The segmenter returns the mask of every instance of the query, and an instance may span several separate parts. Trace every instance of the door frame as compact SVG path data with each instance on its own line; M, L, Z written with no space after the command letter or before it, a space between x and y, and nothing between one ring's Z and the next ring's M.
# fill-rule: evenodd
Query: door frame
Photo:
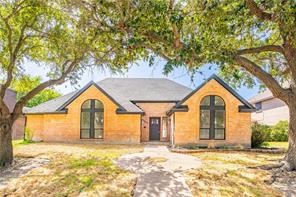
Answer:
M160 141L161 135L161 117L149 117L149 141ZM151 139L151 135L150 134L152 133L151 128L151 119L158 119L159 125L159 134L158 139L154 140L155 139Z

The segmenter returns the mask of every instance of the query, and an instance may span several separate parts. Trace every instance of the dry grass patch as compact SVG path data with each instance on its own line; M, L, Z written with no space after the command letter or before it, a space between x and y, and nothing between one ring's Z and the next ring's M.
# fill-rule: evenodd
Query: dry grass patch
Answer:
M139 146L111 145L89 145L67 144L59 144L40 143L23 146L17 146L14 153L19 157L46 157L50 160L49 164L35 169L21 177L14 180L3 189L0 192L1 193L8 196L32 196L36 195L41 196L76 196L80 195L91 196L130 196L132 190L135 183L135 175L119 168L114 164L113 160L123 154L142 151L143 147Z
M191 171L186 174L186 180L192 191L195 196L284 196L279 191L271 187L271 186L265 182L270 179L271 174L267 171L256 168L256 167L276 162L284 156L282 155L265 154L234 152L206 152L193 154L202 160L202 166L200 169Z
M169 159L162 157L151 157L146 160L147 162L156 163L160 163L165 162Z

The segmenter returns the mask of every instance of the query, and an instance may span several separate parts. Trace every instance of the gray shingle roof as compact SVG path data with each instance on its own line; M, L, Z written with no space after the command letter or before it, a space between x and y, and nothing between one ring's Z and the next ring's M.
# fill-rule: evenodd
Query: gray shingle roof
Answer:
M252 97L248 100L250 103L255 104L255 103L267 100L273 98L273 95L270 90L265 90L265 91L258 94Z
M118 107L123 108L121 110L134 113L142 112L143 111L132 102L135 101L179 101L187 95L193 90L187 87L170 80L162 78L108 78L103 80L96 83L97 88L101 89L119 105ZM50 113L59 111L67 105L81 93L81 91L75 91L71 93L49 101L41 104L37 106L25 111L25 113ZM87 89L92 84L88 84L85 88Z
M96 83L101 87L108 92L111 90L119 96L123 98L127 99L131 101L179 101L192 91L192 89L182 85L170 80L162 78L108 78Z
M23 111L25 113L49 113L57 111L57 109L61 106L73 96L79 91L75 91L70 93L51 100L43 103L39 105L32 108L24 108Z

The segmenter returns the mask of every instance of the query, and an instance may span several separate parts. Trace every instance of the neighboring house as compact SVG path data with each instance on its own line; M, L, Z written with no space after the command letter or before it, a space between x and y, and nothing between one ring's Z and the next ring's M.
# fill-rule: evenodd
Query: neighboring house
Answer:
M263 124L271 125L275 125L277 123L282 120L289 120L289 110L287 105L281 100L277 98L274 98L270 90L263 91L265 92L260 93L249 99L249 102L255 106L256 108L256 112L252 113L251 118L252 116L252 122L257 122Z
M154 141L169 142L174 145L179 144L197 143L204 146L240 145L250 147L251 139L251 113L255 108L241 97L218 77L214 75L204 83L194 90L167 79L157 78L108 78L96 83L92 82L79 90L32 108L26 112L27 122L27 127L33 131L35 140L54 141L90 141L112 143L136 143Z
M15 139L23 139L24 137L24 131L25 121L25 117L21 117L15 121L12 128L12 138ZM16 92L10 89L7 89L5 93L4 99L3 99L5 103L8 107L10 111L11 112L12 112L14 107L16 103Z

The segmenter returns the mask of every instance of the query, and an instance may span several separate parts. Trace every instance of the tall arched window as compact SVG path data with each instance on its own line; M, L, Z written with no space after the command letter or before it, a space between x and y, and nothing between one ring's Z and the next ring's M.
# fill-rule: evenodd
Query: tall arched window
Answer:
M209 140L209 139L224 140L225 138L225 103L222 98L218 96L211 95L203 98L200 105L200 139Z
M94 99L93 99L85 101L82 105L81 110L81 125L80 136L82 139L95 138L99 139L103 138L104 124L104 108L102 102Z

